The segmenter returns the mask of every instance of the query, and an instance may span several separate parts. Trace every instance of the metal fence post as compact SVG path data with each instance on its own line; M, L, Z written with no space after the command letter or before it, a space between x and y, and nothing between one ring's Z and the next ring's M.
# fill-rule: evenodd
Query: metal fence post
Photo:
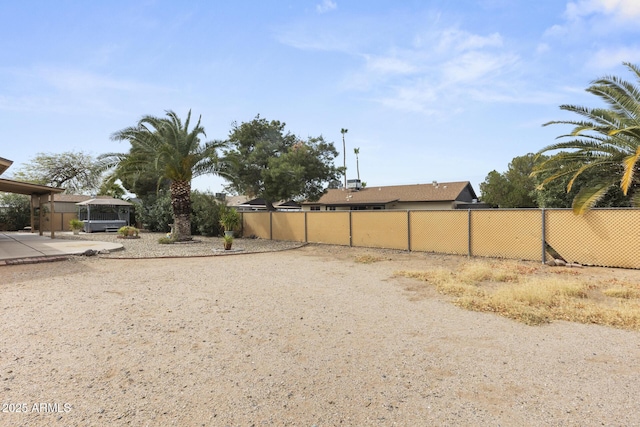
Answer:
M351 248L353 244L352 239L352 212L350 209L349 214L349 245Z
M542 228L541 233L542 231L542 240L541 244L542 248L542 253L541 257L542 261L542 264L545 264L546 260L546 220L545 209L543 208L541 209L542 219L541 224Z
M472 257L472 245L471 238L472 240L471 225L471 209L468 209L468 257Z
M407 249L409 251L411 251L411 226L410 217L411 211L409 210L407 210L407 244L408 242Z

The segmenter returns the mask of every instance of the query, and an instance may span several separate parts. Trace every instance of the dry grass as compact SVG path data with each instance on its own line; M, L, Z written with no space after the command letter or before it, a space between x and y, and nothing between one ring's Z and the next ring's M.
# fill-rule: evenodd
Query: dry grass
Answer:
M356 263L369 264L381 261L385 258L383 258L379 256L370 255L366 254L368 255L360 255L355 257L354 260Z
M513 262L489 262L477 260L469 263L456 271L440 268L427 271L398 271L396 275L420 280L424 286L411 286L406 289L416 293L427 292L427 288L433 286L442 294L454 297L454 304L470 310L494 313L532 325L537 325L556 320L560 320L607 325L620 328L640 330L640 285L614 280L601 281L584 278L570 270L569 274L550 274L547 269L526 266ZM562 273L559 269L550 273Z

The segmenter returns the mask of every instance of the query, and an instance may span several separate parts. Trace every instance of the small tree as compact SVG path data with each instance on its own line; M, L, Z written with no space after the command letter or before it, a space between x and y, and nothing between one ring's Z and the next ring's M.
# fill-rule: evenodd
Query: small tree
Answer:
M92 156L83 152L64 152L59 154L39 153L14 174L14 178L18 180L56 187L65 189L66 194L95 194L101 186L102 178L99 162Z
M30 204L29 197L21 194L4 193L0 193L0 226L8 231L14 231L21 230L30 225Z

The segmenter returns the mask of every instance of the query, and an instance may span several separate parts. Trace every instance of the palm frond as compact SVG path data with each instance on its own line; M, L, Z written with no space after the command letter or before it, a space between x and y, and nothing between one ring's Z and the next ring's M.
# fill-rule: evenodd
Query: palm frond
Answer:
M593 207L607 192L611 186L609 183L601 183L591 187L583 187L574 198L572 205L573 212L578 215L581 215Z
M640 159L640 145L637 149L633 155L629 156L623 160L624 170L621 180L620 186L624 194L627 195L629 188L631 188L633 181L636 165Z

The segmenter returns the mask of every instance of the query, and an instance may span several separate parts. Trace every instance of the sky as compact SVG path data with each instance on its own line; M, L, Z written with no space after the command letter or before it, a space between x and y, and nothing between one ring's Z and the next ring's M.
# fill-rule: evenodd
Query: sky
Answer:
M286 122L286 130L304 139L321 135L340 151L336 164L342 165L342 127L349 130L345 133L348 179L357 178L354 148L359 148L360 179L370 186L396 185L469 180L479 195L479 185L491 170L506 171L512 158L540 150L571 129L563 125L541 126L548 121L578 118L558 108L563 104L597 107L600 100L584 91L598 77L614 75L633 81L623 62L640 63L640 0L289 0L181 1L155 0L66 1L0 0L0 156L15 161L3 178L40 153L85 152L95 156L109 152L127 152L129 143L110 140L114 132L135 124L144 115L162 116L171 109L184 119L189 111L201 118L208 140L226 140L233 125L259 117ZM193 188L203 191L221 192L225 181L213 175L194 179Z

